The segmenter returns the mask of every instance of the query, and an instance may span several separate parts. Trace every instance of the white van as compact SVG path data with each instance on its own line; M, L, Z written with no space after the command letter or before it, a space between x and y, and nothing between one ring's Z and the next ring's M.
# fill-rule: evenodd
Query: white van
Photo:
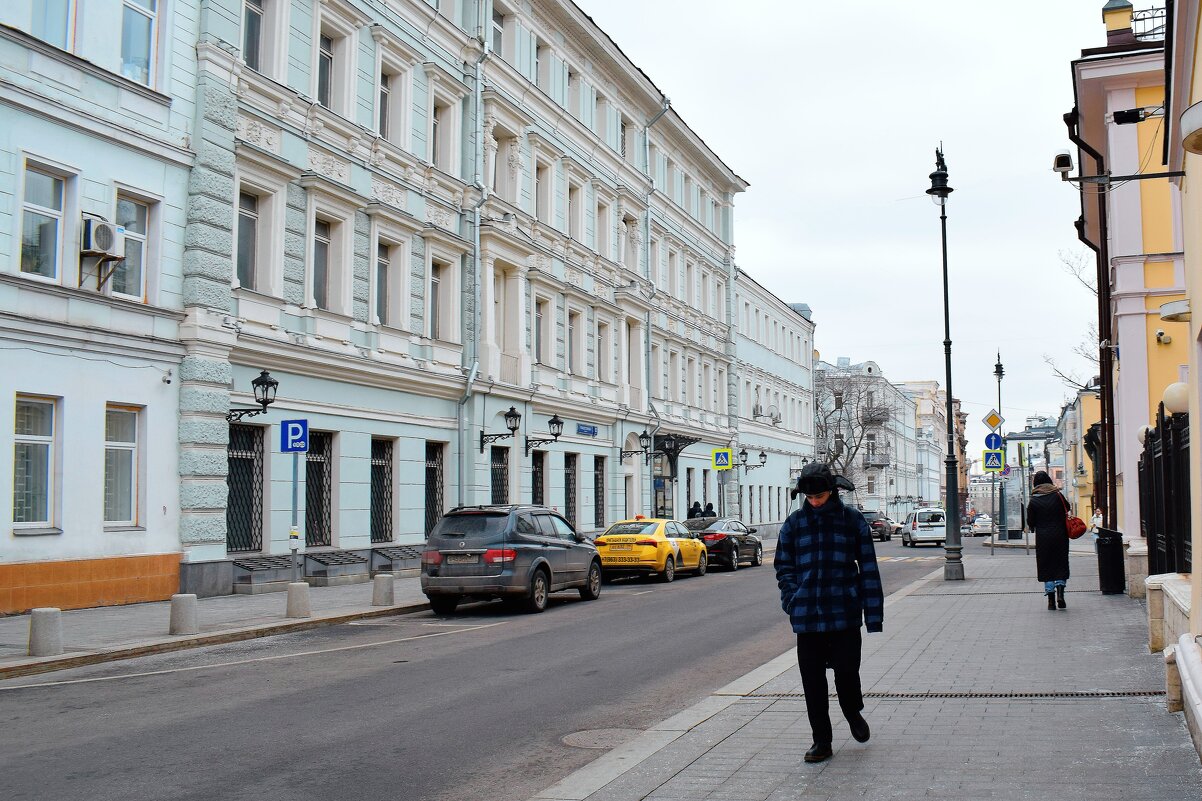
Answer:
M946 515L944 509L937 507L915 509L908 515L901 531L902 546L913 547L921 543L933 543L941 547L946 541Z

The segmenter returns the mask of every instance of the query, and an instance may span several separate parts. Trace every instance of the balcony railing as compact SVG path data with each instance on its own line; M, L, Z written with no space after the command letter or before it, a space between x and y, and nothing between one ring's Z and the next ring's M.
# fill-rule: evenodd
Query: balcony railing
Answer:
M1141 41L1159 41L1165 39L1167 16L1165 8L1153 8L1134 12L1132 16L1132 30L1135 37Z
M890 419L891 411L888 407L872 406L862 408L861 415L861 420L864 425L881 425L885 423Z

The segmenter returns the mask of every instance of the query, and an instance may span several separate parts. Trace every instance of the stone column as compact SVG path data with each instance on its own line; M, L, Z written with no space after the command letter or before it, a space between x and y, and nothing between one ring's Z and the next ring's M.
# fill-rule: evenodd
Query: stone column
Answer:
M482 322L480 359L483 374L494 379L500 379L500 355L497 343L496 330L497 325L495 288L496 282L495 257L483 257L481 269L481 312Z

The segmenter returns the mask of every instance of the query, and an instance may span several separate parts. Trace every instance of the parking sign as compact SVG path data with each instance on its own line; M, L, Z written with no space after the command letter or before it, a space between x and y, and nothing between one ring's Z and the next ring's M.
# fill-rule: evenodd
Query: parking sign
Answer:
M281 453L303 453L308 451L307 419L299 420L285 420L280 422L281 442L280 449Z

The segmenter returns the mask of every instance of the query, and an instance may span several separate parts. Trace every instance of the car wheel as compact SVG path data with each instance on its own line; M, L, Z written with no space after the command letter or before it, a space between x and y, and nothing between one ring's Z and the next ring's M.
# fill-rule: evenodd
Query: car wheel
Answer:
M693 575L702 576L707 572L707 556L705 552L699 553L698 565Z
M438 595L436 596L429 596L429 600L432 611L436 614L443 615L450 614L454 612L460 600L458 596L450 595Z
M732 547L729 557L729 569L736 572L739 568L739 548L736 542Z
M666 559L664 569L660 575L661 580L665 583L669 583L673 581L675 577L675 561L670 554Z
M530 583L529 593L525 604L527 612L540 613L545 610L548 602L549 584L547 574L544 570L540 569L535 571Z
M602 572L599 564L595 561L591 563L586 579L585 585L580 588L579 593L582 600L596 600L599 596L601 591L602 577Z
M763 564L763 550L762 545L757 545L750 564L755 568Z

